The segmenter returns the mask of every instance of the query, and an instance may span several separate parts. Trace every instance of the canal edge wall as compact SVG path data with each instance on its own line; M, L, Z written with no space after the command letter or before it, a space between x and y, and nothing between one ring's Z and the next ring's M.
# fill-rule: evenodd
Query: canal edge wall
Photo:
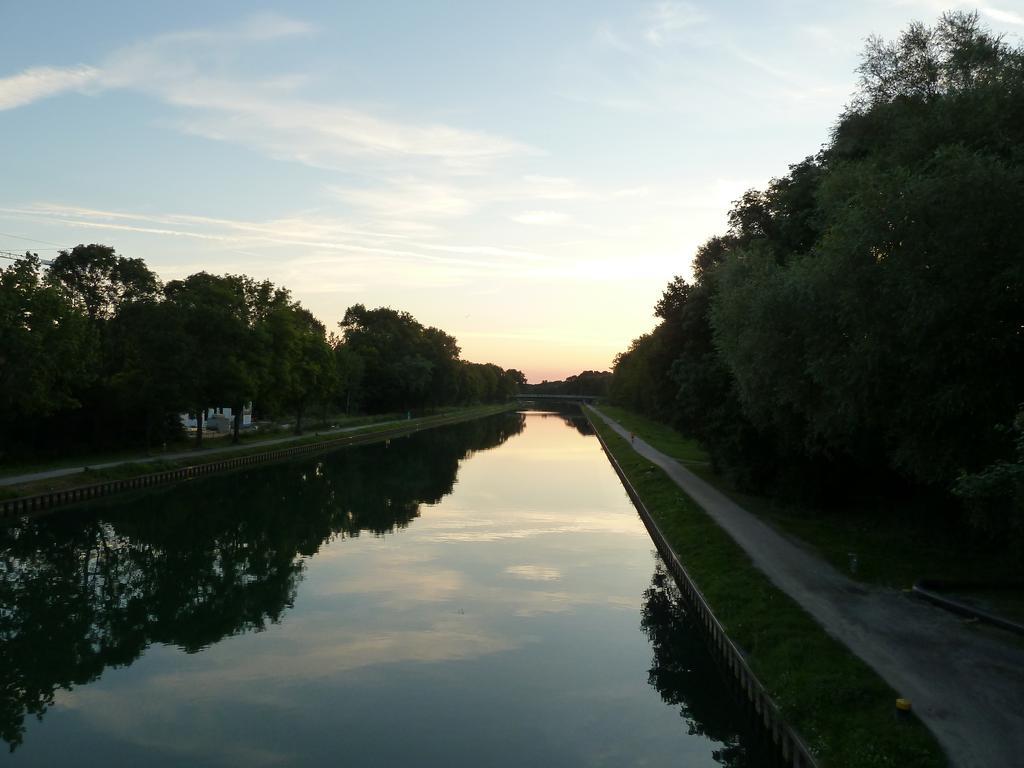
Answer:
M694 618L706 633L713 651L724 664L765 729L779 749L784 760L794 768L820 768L807 745L795 730L785 722L780 708L751 669L742 652L730 638L700 590L661 531L650 512L594 424L590 414L583 408L584 413L591 424L604 452L632 501L665 564L683 595L694 609Z
M509 408L485 413L457 414L386 429L313 442L160 471L123 479L112 480L56 491L0 500L0 521L45 513L55 509L136 490L167 485L203 476L227 472L250 466L273 463L299 456L387 440L412 434L418 431L507 412Z

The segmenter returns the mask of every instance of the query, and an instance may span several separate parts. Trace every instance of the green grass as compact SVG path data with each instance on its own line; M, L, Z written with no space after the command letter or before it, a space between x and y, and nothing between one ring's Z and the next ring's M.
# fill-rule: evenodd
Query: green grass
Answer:
M704 464L709 463L709 457L696 441L685 437L670 427L623 408L609 405L601 405L599 410L617 421L624 427L642 438L653 447L685 464L697 463Z
M678 459L692 471L785 535L807 545L837 569L857 581L900 589L908 588L921 578L933 578L955 581L1021 582L1023 576L1019 559L1010 552L994 552L991 546L969 543L964 531L935 520L924 520L919 516L848 504L831 509L811 509L740 491L726 478L715 473L709 463L699 463L688 457L705 454L690 440L669 427L622 408L601 405L598 409L632 431L659 450ZM855 556L857 566L851 567L851 554Z
M6 461L0 465L0 477L72 467L87 466L137 458L142 454L154 460L159 460L162 453L177 453L195 448L194 432L178 439L145 451L138 448L115 449L102 451L78 451L50 460L35 459ZM343 414L331 415L327 419L319 418L304 420L304 434L336 427L346 428L402 419L406 414L391 413L368 416L348 416ZM294 434L292 425L285 427L279 423L261 423L258 429L240 430L240 444L257 443L265 440ZM230 444L230 433L224 434L205 430L203 451L219 448ZM441 413L453 412L458 409L444 409Z
M192 466L283 449L314 442L342 442L388 430L399 429L408 424L409 428L420 428L433 424L481 417L515 408L515 404L458 407L400 424L381 423L376 417L351 431L327 435L308 432L289 441L268 446L254 442L235 451L208 454L205 449L187 457L174 460L162 460L157 456L102 469L87 469L83 472L8 486L0 486L0 499L8 499L76 488L114 480L125 479L170 469Z
M896 511L851 505L830 509L809 509L738 491L726 478L716 474L707 465L687 467L782 533L807 545L837 569L856 581L899 589L910 588L916 581L925 578L962 582L1020 583L1024 579L1019 558L1010 550L1001 550L989 543L972 539L971 532L940 519L930 520ZM851 563L851 554L855 556L856 566Z
M596 418L593 422L607 444L734 642L746 653L749 664L781 708L788 722L798 730L825 768L877 768L881 767L920 768L946 765L945 757L933 736L917 719L904 723L894 721L895 693L879 676L829 635L790 598L773 586L726 533L678 488L662 471L635 453L626 442Z

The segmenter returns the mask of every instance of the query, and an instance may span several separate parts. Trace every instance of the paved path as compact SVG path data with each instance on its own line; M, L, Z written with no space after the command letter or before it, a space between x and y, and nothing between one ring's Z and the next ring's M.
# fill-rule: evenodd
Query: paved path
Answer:
M152 453L115 461L88 465L88 468L93 470L110 468L130 463L195 458L229 453L244 450L267 447L295 441L303 437L310 437L310 432L300 436L293 435L256 442L248 442L204 449L200 451L193 449L171 453ZM80 473L86 470L86 466L78 466L42 471L11 476L0 477L0 486L9 486L39 480L56 478ZM315 434L323 436L356 431L373 427L403 423L416 424L418 420L399 419L315 432Z
M725 529L775 585L791 596L832 634L878 672L900 695L910 699L919 717L932 730L955 766L962 768L1011 768L1024 765L1024 649L993 633L979 631L943 610L917 600L903 592L861 584L851 580L807 550L776 531L670 457L636 437L633 449L661 468L721 526ZM629 432L606 415L590 410L628 440Z

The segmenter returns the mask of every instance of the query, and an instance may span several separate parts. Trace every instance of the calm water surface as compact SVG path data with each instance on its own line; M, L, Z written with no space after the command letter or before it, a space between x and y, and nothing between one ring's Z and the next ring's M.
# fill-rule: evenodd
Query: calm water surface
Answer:
M0 736L11 746L11 765L278 766L742 766L763 764L747 742L741 717L665 575L644 528L586 423L571 414L522 413L499 416L295 462L195 482L108 505L0 529Z

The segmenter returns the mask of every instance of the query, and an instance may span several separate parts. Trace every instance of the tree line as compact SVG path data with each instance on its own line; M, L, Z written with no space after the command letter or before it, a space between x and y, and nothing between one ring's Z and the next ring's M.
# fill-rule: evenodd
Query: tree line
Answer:
M45 269L37 255L28 253L0 271L0 456L53 455L74 447L150 446L178 437L182 429L179 413L198 413L197 441L202 443L202 416L209 408L232 407L236 441L243 406L251 402L259 415L293 418L297 433L308 414L409 412L455 404L500 402L515 394L525 378L520 371L462 360L456 339L438 328L422 326L411 314L384 307L369 309L359 303L348 308L334 334L284 288L243 275L217 275L201 272L163 284L141 259L121 257L110 246L91 244L60 252Z
M580 396L606 396L612 377L611 371L601 371L585 370L578 374L569 376L562 380L550 381L546 379L536 384L527 384L522 387L522 392L532 394L542 394Z
M694 255L691 281L675 277L654 309L660 323L616 358L611 393L616 401L669 423L704 443L716 465L743 487L814 500L844 498L865 491L925 493L951 510L965 510L979 529L1024 541L1024 140L1024 51L983 28L976 13L949 13L932 26L914 23L895 42L870 38L862 57L859 87L824 146L761 190L750 190L732 205L726 232L709 239Z

